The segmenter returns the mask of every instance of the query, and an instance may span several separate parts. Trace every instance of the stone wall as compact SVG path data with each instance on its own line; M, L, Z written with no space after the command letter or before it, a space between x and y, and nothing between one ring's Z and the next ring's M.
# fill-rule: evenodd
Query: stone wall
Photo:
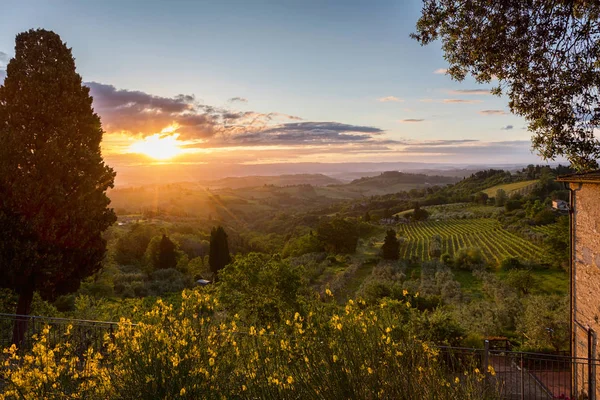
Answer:
M574 323L574 356L583 358L588 357L588 349L587 336L582 328L591 328L596 334L600 333L600 184L590 183L579 184L571 183L571 189L575 190L575 246L573 304L573 313L572 318L578 323ZM582 371L574 375L579 387L587 378L587 371ZM596 386L597 397L600 398L600 387ZM593 344L593 350L596 358L600 358Z

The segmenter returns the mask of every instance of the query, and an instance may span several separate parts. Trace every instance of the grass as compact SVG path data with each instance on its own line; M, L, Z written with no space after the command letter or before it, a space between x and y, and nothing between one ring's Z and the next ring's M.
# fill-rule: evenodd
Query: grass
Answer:
M511 195L514 192L519 192L527 189L532 186L539 181L536 180L530 180L526 181L512 183L499 185L494 186L483 191L485 193L490 197L495 197L497 190L501 189L505 191L507 195Z

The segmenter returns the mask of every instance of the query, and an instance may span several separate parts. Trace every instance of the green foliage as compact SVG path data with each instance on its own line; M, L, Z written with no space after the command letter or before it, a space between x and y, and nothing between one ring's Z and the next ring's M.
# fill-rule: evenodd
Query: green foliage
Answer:
M525 340L524 346L535 349L550 349L554 351L566 350L569 346L569 311L568 298L564 296L551 296L531 295L526 301L524 307L524 311L518 322L518 331L523 334Z
M538 213L542 211L546 208L542 202L538 199L536 199L533 203L529 202L525 205L525 211L528 218L534 218Z
M554 223L556 219L556 215L553 211L548 209L545 209L540 211L535 215L533 219L536 225L546 225Z
M159 230L155 225L141 224L134 224L129 227L129 230L119 237L116 243L115 250L115 261L122 265L141 265L145 260L148 261L146 252L152 239L158 235ZM156 253L152 250L148 255Z
M415 330L421 333L419 336L426 340L443 345L452 346L459 346L461 343L466 333L463 327L457 322L452 314L439 308L437 308L431 312L427 311L421 314L416 320L416 325Z
M429 216L429 214L426 210L421 208L418 202L417 202L414 208L414 210L412 214L412 219L415 221L422 221L426 220Z
M340 218L334 218L334 219L320 223L317 229L317 237L328 252L337 253L354 253L358 244L359 234L356 224L352 221Z
M397 238L396 232L392 229L390 229L386 232L386 236L384 242L381 249L382 251L382 255L383 259L388 260L399 260L399 252L400 244Z
M513 269L509 271L506 277L506 283L513 288L523 295L528 295L531 291L533 289L537 287L537 281L533 273L530 269Z
M253 323L257 321L264 323L271 321L278 321L285 312L297 309L299 305L299 296L301 288L301 276L302 271L300 267L291 267L288 261L283 261L277 256L270 256L257 253L250 253L249 255L236 257L235 261L222 270L219 277L218 290L218 297L221 303L233 314L237 313Z
M371 216L369 212L370 211L366 211L364 216L363 219L364 222L370 222L371 220Z
M103 133L99 117L93 111L89 90L76 72L74 59L70 50L54 32L39 29L17 34L14 56L7 66L7 75L0 89L0 185L0 221L3 237L0 247L0 285L15 289L20 296L16 312L22 314L29 313L34 290L45 299L53 299L60 295L77 290L81 280L99 270L106 250L106 243L101 234L117 219L114 213L108 206L110 202L106 194L107 189L113 187L115 172L103 162L100 147Z
M495 206L499 207L503 207L507 201L508 197L506 193L503 189L498 189L496 192L494 200L495 204Z
M486 193L482 192L478 192L473 195L473 202L484 205L487 204L487 201L489 197Z
M425 0L421 17L417 24L417 32L411 36L424 45L441 40L445 59L449 63L448 74L454 79L461 81L469 74L480 83L489 83L496 78L499 83L492 93L501 94L505 89L511 111L526 118L529 122L528 128L533 134L533 147L547 160L563 155L577 168L585 170L596 168L600 152L600 147L593 133L600 123L598 108L600 77L596 54L600 51L598 36L600 5L596 2L556 2L550 6L545 2L493 2L482 0L465 2L457 0ZM473 26L473 21L478 21L477 26Z
M440 235L434 235L433 237L432 235L429 245L429 253L430 257L434 259L440 257L442 252L442 240Z
M550 225L546 228L547 237L544 242L544 261L553 266L568 268L568 264L570 251L569 216L562 216L557 219L556 224Z
M452 255L449 253L445 253L441 255L440 260L444 265L451 267L453 266L453 262L454 262Z
M522 203L520 200L513 198L515 197L510 197L512 198L505 202L505 209L507 212L511 212L519 209L522 207Z
M317 237L311 231L310 233L296 238L290 239L286 244L283 250L282 255L284 257L298 257L310 253L314 253L323 251L323 246Z
M507 257L502 260L499 266L501 270L505 271L509 271L515 269L520 269L524 268L524 266L522 262L519 258L510 256L512 257Z
M455 255L453 264L456 268L470 270L474 270L478 269L482 267L484 262L482 254L480 248L461 248Z
M228 236L222 226L218 226L211 230L209 257L209 263L213 277L216 281L218 272L231 262L231 256L229 252Z

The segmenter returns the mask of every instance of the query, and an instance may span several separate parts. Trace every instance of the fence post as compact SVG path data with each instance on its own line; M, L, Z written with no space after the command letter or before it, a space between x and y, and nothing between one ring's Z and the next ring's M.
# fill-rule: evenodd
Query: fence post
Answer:
M588 400L596 400L596 386L594 362L594 349L595 345L594 340L595 332L590 328L588 328L588 352L587 356L588 370Z
M525 387L524 374L524 370L523 353L520 353L520 396L521 400L525 400Z
M482 372L487 378L487 374L489 363L489 340L485 339L487 340L484 340L484 348L481 363L482 361L481 370L482 368Z

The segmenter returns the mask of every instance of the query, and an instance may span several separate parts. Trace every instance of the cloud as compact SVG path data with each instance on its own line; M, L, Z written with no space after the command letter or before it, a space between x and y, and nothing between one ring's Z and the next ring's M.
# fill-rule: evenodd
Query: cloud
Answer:
M491 89L461 89L457 90L452 90L448 91L449 94L462 95L490 95L491 93Z
M483 110L478 112L480 113L480 114L489 116L494 115L506 115L507 113L503 110Z
M417 141L410 141L403 143L412 146L443 146L456 145L470 143L479 142L478 140L472 139L458 139L452 140L439 140Z
M480 103L483 101L481 100L475 100L455 99L445 99L444 98L443 103L450 104L475 104Z
M100 115L105 129L110 132L127 132L131 134L146 136L159 132L168 126L177 124L182 138L204 138L214 135L216 126L227 118L225 112L216 108L203 106L196 103L194 96L190 95L179 95L172 97L155 96L144 92L115 88L114 86L90 81L87 85L94 100L93 104L96 112Z
M454 99L441 99L423 98L425 99L420 99L419 102L426 103L434 103L455 104L475 104L480 103L483 101L481 100L476 100Z
M287 123L254 132L250 132L234 135L228 138L228 142L240 145L246 145L259 144L263 145L284 144L292 145L307 144L326 144L347 143L368 142L372 141L375 136L380 135L385 132L378 128L367 126L352 125L334 122L299 122L297 123ZM377 144L390 143L390 141L384 141L378 140Z
M527 140L504 141L494 142L486 142L475 140L469 140L469 141L453 143L441 141L433 144L424 142L408 145L402 152L409 154L421 154L429 156L445 157L458 160L467 158L474 161L476 160L481 161L504 160L508 159L514 162L519 159L531 159L531 142Z
M228 100L228 102L232 103L237 102L248 103L248 99L241 97L233 97Z
M394 96L389 96L385 97L382 97L377 100L380 102L402 102L405 100L396 97Z
M0 82L1 84L4 80L6 76L6 71L2 70L0 70Z
M438 69L437 69L432 73L437 74L446 74L448 70L444 68L440 68Z
M424 119L402 119L404 120L400 120L397 122L406 123L417 123L425 121Z
M179 139L187 142L186 146L190 148L206 148L286 145L290 146L309 145L370 144L384 145L395 142L379 138L385 132L377 127L346 124L337 122L321 122L303 121L300 117L276 112L264 113L217 107L198 103L193 95L179 95L172 97L155 96L141 91L118 89L111 85L92 82L87 84L94 99L93 104L96 112L100 115L105 130L109 133L121 133L143 137L155 134L170 126L176 126L175 132L180 134Z
M507 125L503 127L502 126L501 130L511 130L515 127L512 125Z

